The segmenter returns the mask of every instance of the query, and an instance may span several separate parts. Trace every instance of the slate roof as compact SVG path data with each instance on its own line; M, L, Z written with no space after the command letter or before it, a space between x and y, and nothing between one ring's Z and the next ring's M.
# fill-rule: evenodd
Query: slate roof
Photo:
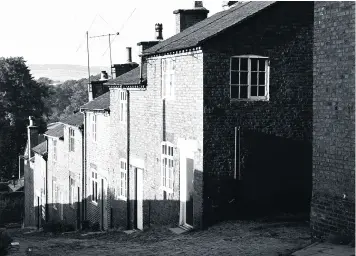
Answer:
M59 121L60 123L67 124L73 126L79 127L83 125L84 119L84 115L82 113L78 112L74 114Z
M109 80L106 84L107 85L136 85L140 84L140 67L138 67L114 79ZM142 76L144 81L147 80L147 66L146 62L143 66Z
M36 146L32 148L32 152L33 150L34 152L43 156L47 151L47 144L45 140L44 142L43 142Z
M109 110L110 108L110 91L98 97L91 101L80 107L81 111L85 111L104 110Z
M252 1L250 2L241 2L227 10L215 14L192 26L152 47L149 48L144 51L143 55L150 55L163 53L195 47L199 46L203 42L219 34L229 28L240 23L261 11L262 10L276 3L276 1L272 2L260 1Z
M53 128L46 131L45 134L46 136L55 137L61 139L63 139L64 135L64 126L63 124L59 124L57 125Z

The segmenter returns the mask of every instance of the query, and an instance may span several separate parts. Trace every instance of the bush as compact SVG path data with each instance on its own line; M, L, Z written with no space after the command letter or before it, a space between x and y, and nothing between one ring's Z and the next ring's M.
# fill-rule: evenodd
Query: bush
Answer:
M6 229L1 228L0 231L0 255L5 254L5 253L10 245L12 241L11 237L10 237L6 231Z
M93 224L91 229L93 230L91 231L97 232L95 231L100 231L100 224L97 222Z

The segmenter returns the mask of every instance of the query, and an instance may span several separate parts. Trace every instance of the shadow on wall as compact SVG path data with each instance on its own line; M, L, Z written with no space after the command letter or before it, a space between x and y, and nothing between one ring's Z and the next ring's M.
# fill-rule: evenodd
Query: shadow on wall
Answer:
M62 223L67 229L61 231L69 231L82 228L96 229L98 230L115 228L124 229L134 229L138 228L138 221L142 221L144 229L156 225L168 225L177 226L179 222L179 206L180 202L175 200L146 200L139 202L136 200L129 200L130 213L129 226L127 225L128 221L127 210L127 201L121 200L111 200L108 202L99 199L95 203L89 196L86 201L87 212L85 217L82 211L83 204L77 202L73 205L69 204L48 204L47 219L46 218L46 209L45 205L35 206L30 211L34 213L32 220L28 220L29 226L43 227L48 223Z
M235 180L229 177L209 180L209 186L216 187L219 192L207 199L212 207L204 210L210 210L208 219L209 225L222 220L231 219L252 219L262 217L279 218L282 216L294 216L305 220L309 220L310 205L312 190L312 147L311 142L305 141L298 141L251 131L244 131L241 134L241 152L240 156L241 180Z

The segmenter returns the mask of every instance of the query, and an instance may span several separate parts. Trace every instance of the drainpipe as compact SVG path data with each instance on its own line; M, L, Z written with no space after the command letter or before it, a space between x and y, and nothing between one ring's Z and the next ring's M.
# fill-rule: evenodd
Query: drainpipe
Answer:
M83 112L84 116L84 125L82 133L83 135L83 141L82 145L83 149L83 154L82 181L82 194L83 192L82 199L82 216L83 220L86 220L87 218L87 197L86 199L87 191L86 181L87 177L87 167L86 163L87 161L86 157L87 149L87 135L86 131L87 121L87 113L85 112Z
M85 117L86 115L84 113L84 121L83 125L80 129L82 137L82 175L82 197L80 201L78 198L78 202L81 202L80 204L81 210L80 214L81 216L80 220L83 221L84 219L84 208L85 190L85 141L86 141L84 137L85 135ZM80 226L81 228L81 225Z
M45 180L45 194L46 196L45 201L46 199L45 208L45 220L47 224L49 218L48 214L49 215L48 198L48 137L46 137L46 147L47 157L46 155L44 159L46 162L46 167Z
M131 212L130 207L130 167L129 169L130 161L129 163L130 155L130 124L129 126L130 121L129 116L130 118L129 112L130 114L130 97L129 90L127 90L127 228L129 231L130 227L130 220L131 220L130 216ZM142 73L142 69L141 67L141 71Z

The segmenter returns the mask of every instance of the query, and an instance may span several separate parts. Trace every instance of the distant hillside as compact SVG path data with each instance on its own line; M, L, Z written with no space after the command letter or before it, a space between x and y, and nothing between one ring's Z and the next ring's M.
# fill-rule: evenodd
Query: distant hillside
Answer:
M87 78L88 74L87 67L79 65L59 64L28 64L31 71L32 76L36 79L42 77L46 77L54 81L63 82L67 80L78 80L82 78ZM103 67L95 66L90 68L91 75L98 75L101 71L105 70L110 73L109 67Z

